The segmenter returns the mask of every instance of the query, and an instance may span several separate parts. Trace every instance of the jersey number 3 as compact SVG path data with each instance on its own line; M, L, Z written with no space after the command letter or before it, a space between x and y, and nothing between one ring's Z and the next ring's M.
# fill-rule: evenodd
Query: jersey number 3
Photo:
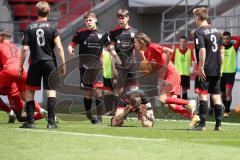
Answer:
M38 29L36 30L37 42L39 46L44 46L45 44L44 30L42 29Z
M212 45L212 50L213 52L217 52L218 47L217 43L217 39L215 35L211 35L210 38L212 42L213 46Z

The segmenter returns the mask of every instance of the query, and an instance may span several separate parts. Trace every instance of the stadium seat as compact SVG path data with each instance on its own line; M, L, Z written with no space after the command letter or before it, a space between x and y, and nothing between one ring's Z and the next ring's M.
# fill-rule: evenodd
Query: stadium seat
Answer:
M37 12L35 6L36 5L30 5L30 16L35 16L33 17L37 16Z
M19 22L19 28L20 32L26 31L25 30L26 28L28 24L29 24L33 21L30 19L21 19Z
M12 8L14 16L28 16L29 15L27 5L25 4L15 4L17 5L12 5Z

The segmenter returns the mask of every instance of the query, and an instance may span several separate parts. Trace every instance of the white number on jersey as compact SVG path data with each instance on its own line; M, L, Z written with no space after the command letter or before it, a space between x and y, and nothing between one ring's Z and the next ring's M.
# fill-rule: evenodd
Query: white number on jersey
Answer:
M40 46L44 46L45 44L44 30L42 29L38 29L37 31L36 29L37 41L38 45Z
M212 49L213 52L216 52L218 48L217 41L217 39L215 35L211 35L210 38L213 44Z

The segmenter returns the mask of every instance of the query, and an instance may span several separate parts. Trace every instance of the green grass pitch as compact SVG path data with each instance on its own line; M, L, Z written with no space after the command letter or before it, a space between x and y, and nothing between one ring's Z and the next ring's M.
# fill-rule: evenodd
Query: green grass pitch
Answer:
M207 123L207 131L202 132L198 131L191 131L187 121L175 121L157 120L155 124L154 128L142 128L140 122L136 120L129 120L125 122L124 127L113 128L109 126L110 118L104 118L103 125L93 125L86 121L65 121L60 119L59 129L51 130L46 129L46 120L36 121L36 129L30 130L19 129L20 123L10 124L6 124L8 116L4 113L0 111L0 160L49 160L65 160L69 159L78 160L151 160L205 160L235 160L239 159L240 147L240 125L237 121L240 116L229 117L228 122L232 119L235 123L224 123L222 132L213 131L214 123Z

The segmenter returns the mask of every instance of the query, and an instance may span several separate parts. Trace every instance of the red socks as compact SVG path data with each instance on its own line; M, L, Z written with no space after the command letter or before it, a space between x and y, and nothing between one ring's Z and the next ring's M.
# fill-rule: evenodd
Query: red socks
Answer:
M170 104L183 105L188 105L189 103L189 101L182 99L169 97L166 99L166 104Z
M191 113L185 108L179 105L174 106L176 107L171 107L174 112L177 113L181 114L183 117L190 119L193 117L192 113Z

